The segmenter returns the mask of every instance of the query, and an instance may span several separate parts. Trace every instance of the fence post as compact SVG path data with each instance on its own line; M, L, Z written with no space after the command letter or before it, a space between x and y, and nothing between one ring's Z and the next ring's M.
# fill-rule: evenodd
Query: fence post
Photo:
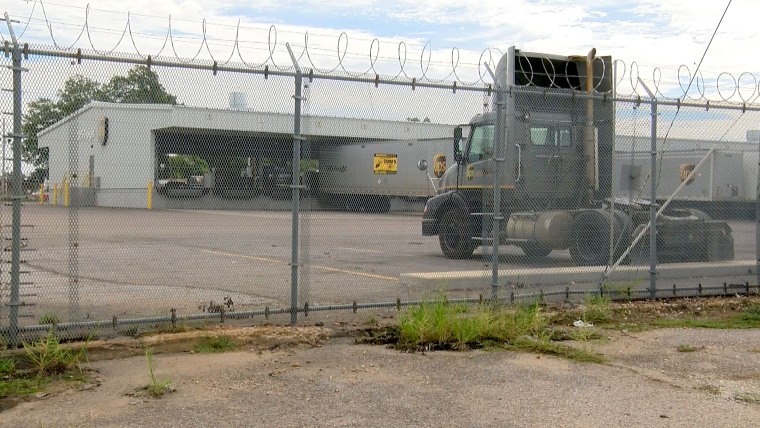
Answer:
M302 83L303 79L302 72L289 44L285 43L296 71L295 80L294 111L293 149L292 158L292 193L291 264L291 325L297 324L298 300L298 279L299 257L298 249L299 239L300 183L300 172L301 142L302 138L300 129L301 124Z
M14 348L18 344L18 311L20 304L20 276L21 218L21 201L25 198L22 186L21 155L22 125L22 99L21 76L22 69L21 64L22 60L21 52L7 11L4 16L12 41L12 52L13 110L13 131L12 136L13 172L12 219L10 296L9 335L9 345Z
M638 81L647 93L650 99L651 124L650 137L651 141L650 154L650 180L651 184L650 195L649 228L650 287L650 298L656 299L656 282L657 252L656 248L657 244L657 231L656 224L657 214L656 201L657 177L655 172L657 167L657 99L640 77Z
M514 105L512 99L507 106L506 97L506 90L490 67L486 63L486 69L494 81L494 85L496 89L496 120L493 145L495 152L494 160L496 167L493 182L493 194L492 235L492 251L491 298L495 303L498 299L499 265L499 245L501 224L505 219L502 214L501 187L505 179L505 170L504 166L507 156L506 144L507 140L506 131L509 125L505 122L507 118L513 118ZM512 47L507 54L511 56L515 53ZM484 216L481 221L486 221Z
M760 223L760 131L757 136L758 140L758 160L757 169L755 172L757 178L756 189L755 218L756 251L756 284L760 287Z

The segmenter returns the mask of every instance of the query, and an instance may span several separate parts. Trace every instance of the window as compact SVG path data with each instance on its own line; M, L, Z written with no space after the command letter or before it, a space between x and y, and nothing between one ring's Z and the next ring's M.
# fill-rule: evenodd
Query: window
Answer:
M569 127L537 126L532 126L530 129L530 136L532 144L538 146L551 146L570 147L572 143L571 133Z
M472 163L491 158L493 154L494 134L494 125L484 125L473 129L470 136L470 145L469 149L468 162Z

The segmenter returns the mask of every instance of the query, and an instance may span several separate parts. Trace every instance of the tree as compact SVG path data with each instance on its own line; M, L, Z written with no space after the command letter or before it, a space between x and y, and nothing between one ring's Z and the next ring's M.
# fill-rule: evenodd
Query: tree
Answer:
M164 104L177 104L176 97L168 93L158 80L158 75L154 72L143 66L136 66L128 71L127 76L115 76L105 85L99 90L100 94L101 100L105 101L121 103L141 103Z
M407 117L406 120L410 122L418 123L422 122L423 123L430 123L431 121L429 117L425 117L422 121L417 117Z
M128 71L127 76L114 76L104 85L80 75L76 75L66 80L62 89L57 92L57 102L47 98L41 98L29 103L23 119L22 130L26 137L22 147L22 159L38 168L42 168L47 171L49 154L47 148L38 148L38 132L52 125L77 111L91 101L100 101L129 103L177 104L176 97L168 93L160 83L156 73L144 66L136 66Z
M208 163L203 159L194 155L174 155L168 157L168 163L171 173L172 178L185 179L191 176L199 175L203 175L209 172L210 170Z

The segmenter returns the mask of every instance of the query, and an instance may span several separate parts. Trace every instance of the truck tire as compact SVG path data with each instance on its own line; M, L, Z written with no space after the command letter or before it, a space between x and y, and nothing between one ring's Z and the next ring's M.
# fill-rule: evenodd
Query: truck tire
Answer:
M578 214L574 219L570 235L570 254L575 264L579 266L592 266L607 265L609 261L610 237L610 227L614 224L615 239L613 262L621 256L630 243L631 237L632 222L629 217L620 211L615 211L614 215L610 215L609 211L599 210L588 210Z
M552 249L537 243L525 243L520 245L520 247L524 253L528 258L535 259L545 258L547 256L551 253Z
M476 246L472 236L472 223L469 214L460 208L451 208L442 216L439 222L439 240L442 251L447 258L452 259L463 259L471 257Z

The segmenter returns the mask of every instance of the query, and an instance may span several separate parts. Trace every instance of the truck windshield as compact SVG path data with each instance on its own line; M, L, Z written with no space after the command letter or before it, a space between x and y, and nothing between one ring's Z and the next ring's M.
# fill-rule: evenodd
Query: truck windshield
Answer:
M493 154L494 140L494 125L484 125L473 128L472 133L471 131L468 158L468 162L472 163L491 158Z

